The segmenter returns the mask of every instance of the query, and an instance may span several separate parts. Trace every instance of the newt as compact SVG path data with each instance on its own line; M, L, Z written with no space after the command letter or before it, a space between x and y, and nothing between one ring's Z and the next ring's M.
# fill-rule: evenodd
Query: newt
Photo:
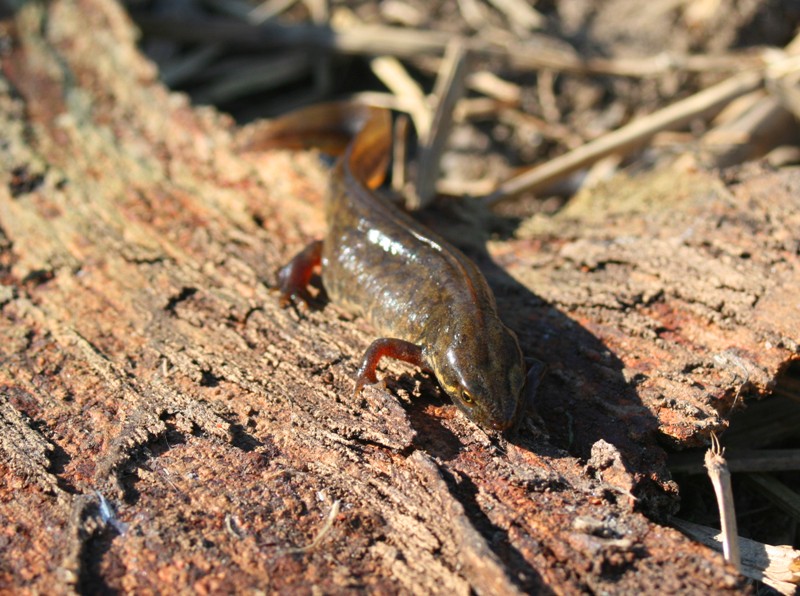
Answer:
M249 147L258 149L315 146L339 157L333 171L326 206L327 235L299 252L278 274L281 305L286 306L297 301L313 303L308 287L314 273L321 264L321 283L331 301L368 320L380 335L366 350L357 377L355 392L357 396L366 384L377 383L376 367L383 356L398 359L432 372L445 392L465 415L483 428L505 430L517 424L524 409L525 396L534 394L542 368L533 366L526 385L525 361L516 336L500 319L493 293L476 265L455 247L386 199L373 192L383 183L390 156L391 140L391 116L387 110L350 103L314 105L270 122L256 134Z

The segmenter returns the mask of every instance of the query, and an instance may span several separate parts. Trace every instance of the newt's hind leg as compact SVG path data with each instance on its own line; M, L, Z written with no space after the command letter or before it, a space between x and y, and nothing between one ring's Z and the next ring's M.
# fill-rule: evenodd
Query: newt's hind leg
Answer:
M277 274L280 292L279 303L281 307L287 307L298 299L310 306L315 300L307 290L315 268L321 264L322 241L314 241L299 253L286 265L279 270Z
M366 384L373 384L377 382L376 368L381 358L386 357L397 359L420 367L426 370L430 368L424 359L422 347L403 340L392 338L381 338L374 341L368 348L364 355L358 374L355 390L355 396L359 395Z

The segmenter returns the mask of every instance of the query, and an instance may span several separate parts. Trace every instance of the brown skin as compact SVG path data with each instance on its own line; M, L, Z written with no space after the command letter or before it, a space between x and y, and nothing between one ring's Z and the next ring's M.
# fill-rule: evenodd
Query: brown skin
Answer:
M282 303L287 304L296 299L308 301L307 286L311 271L321 261L323 284L331 300L366 318L384 337L374 342L365 355L356 386L357 394L366 383L376 382L375 367L382 356L401 359L433 371L443 389L469 418L485 428L503 430L513 426L521 414L525 379L525 364L516 336L499 320L493 294L476 266L456 248L372 191L383 182L391 141L391 120L388 111L351 104L337 104L310 108L275 121L252 142L253 148L322 145L329 151L342 146L343 132L353 137L336 167L326 205L328 232L321 244L315 243L298 255L279 274Z

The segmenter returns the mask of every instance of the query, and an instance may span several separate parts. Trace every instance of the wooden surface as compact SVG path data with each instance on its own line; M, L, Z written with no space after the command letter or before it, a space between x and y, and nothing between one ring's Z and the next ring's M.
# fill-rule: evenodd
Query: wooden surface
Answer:
M29 4L4 26L0 84L0 309L0 590L40 592L265 590L299 593L357 591L502 594L523 592L710 593L741 590L745 584L716 554L642 515L664 516L674 506L676 488L667 475L660 441L691 445L722 424L735 398L766 392L782 365L796 356L800 174L743 169L738 180L685 169L625 182L577 200L556 219L531 218L510 236L466 246L484 267L508 321L519 332L525 353L550 367L534 413L512 441L488 436L463 418L425 375L407 368L388 367L389 391L370 387L359 401L351 398L359 356L373 337L367 325L331 305L302 317L278 307L269 289L275 268L323 228L320 206L326 171L312 154L241 154L241 133L229 119L208 108L195 108L158 84L153 67L136 52L130 20L109 0ZM441 231L456 236L488 215L462 208Z

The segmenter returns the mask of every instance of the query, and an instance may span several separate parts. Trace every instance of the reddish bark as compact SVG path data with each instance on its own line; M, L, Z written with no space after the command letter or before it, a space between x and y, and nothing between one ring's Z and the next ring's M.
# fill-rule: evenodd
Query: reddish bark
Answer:
M665 472L658 436L686 444L719 427L738 392L765 393L781 366L796 355L797 310L787 304L797 283L798 176L757 170L727 185L708 174L672 173L669 187L650 179L615 188L612 200L581 198L559 218L526 222L516 239L492 242L488 250L515 280L487 262L487 274L527 353L549 364L538 409L547 426L527 423L512 443L490 437L466 421L422 373L392 367L389 391L367 386L359 403L351 399L357 366L373 335L331 304L300 319L268 290L276 267L322 229L319 205L326 174L311 155L280 153L241 155L237 150L239 130L214 110L195 108L157 83L154 68L137 53L128 17L110 0L27 4L4 30L12 46L2 57L0 108L4 181L0 188L0 424L0 588L46 592L80 590L309 590L510 593L522 591L715 592L742 588L741 580L716 555L637 511L666 511L674 488Z

